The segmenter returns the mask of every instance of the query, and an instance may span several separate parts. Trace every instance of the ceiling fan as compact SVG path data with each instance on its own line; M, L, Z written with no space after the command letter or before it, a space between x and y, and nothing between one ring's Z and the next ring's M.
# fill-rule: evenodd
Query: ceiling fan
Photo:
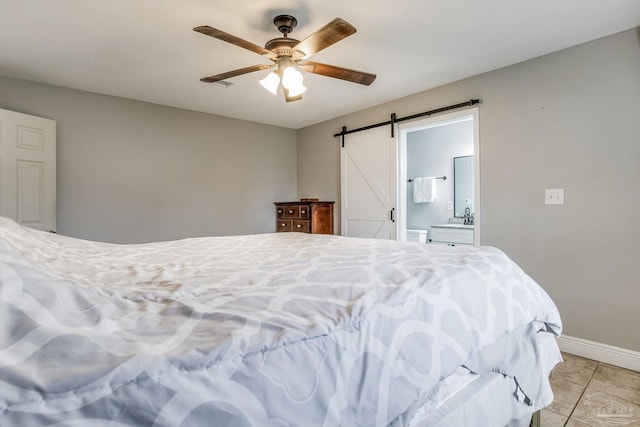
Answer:
M302 41L287 37L289 33L297 26L297 20L292 15L279 15L274 18L274 24L284 36L270 40L262 47L218 29L207 26L194 27L194 31L210 36L256 53L271 60L273 64L259 64L203 78L200 81L211 83L253 72L277 67L276 71L270 73L259 82L273 94L277 93L278 86L282 85L285 98L287 102L300 100L306 88L303 84L303 76L297 69L312 73L344 80L368 86L375 80L376 75L368 73L315 62L307 61L309 57L332 45L356 32L356 28L341 18L336 18L312 34Z

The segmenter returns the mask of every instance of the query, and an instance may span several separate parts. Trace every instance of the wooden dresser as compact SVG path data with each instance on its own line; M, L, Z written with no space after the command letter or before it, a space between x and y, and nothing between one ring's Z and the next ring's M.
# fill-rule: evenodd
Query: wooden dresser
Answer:
M275 202L276 210L276 217L275 228L277 232L299 232L315 234L333 234L333 201L299 201L295 202Z

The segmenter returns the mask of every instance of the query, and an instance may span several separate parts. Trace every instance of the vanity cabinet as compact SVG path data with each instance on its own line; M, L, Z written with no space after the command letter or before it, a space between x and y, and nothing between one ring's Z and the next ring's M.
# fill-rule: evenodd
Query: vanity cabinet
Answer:
M469 226L454 224L445 224L443 225L436 225L432 226L431 237L431 241L435 243L459 244L474 245L474 230L473 226Z
M316 201L312 202L301 201L297 202L275 202L276 210L276 215L275 228L277 232L298 232L316 234L333 234L333 201Z

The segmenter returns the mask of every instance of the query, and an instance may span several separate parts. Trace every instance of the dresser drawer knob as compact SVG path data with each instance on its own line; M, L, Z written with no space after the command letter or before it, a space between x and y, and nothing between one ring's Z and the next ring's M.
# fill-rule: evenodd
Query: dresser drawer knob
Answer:
M289 210L288 212L289 214L293 214L295 212L293 210Z
M286 223L282 223L281 226L282 227L286 227Z
M297 224L297 228L301 228L303 226L301 224Z
M307 212L305 210L301 210L301 213L304 214Z
M278 209L277 213L278 212L280 214L283 212L282 209Z

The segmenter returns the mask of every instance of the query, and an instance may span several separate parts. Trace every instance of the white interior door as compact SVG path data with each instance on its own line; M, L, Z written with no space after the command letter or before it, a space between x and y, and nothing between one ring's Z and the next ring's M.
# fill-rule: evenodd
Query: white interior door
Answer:
M56 231L56 121L0 109L0 215L16 220L20 224L34 228L49 231Z
M351 134L345 136L345 146L341 151L341 202L342 234L346 236L396 240L395 210L396 206L396 139L390 137L390 130L388 126L385 126Z

